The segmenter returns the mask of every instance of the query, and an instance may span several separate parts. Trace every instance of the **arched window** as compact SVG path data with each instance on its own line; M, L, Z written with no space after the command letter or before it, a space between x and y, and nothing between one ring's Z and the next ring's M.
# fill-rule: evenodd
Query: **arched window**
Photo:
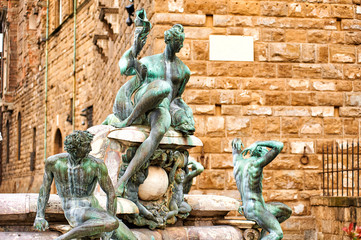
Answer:
M53 154L55 154L62 153L63 151L63 144L62 135L60 129L57 129L54 140L54 149Z
M21 124L22 126L21 121L21 114L19 111L18 116L18 141L17 145L18 147L17 151L18 149L17 155L19 161L21 158Z
M36 127L34 127L33 130L33 140L32 149L33 149L30 155L30 170L33 171L35 170L36 154Z
M10 155L10 124L9 120L7 120L6 125L6 141L7 139L6 146L6 163L9 163Z

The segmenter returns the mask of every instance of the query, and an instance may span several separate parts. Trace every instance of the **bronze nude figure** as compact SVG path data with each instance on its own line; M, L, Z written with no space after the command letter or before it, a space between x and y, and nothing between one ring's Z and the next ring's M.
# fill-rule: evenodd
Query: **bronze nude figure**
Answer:
M261 236L261 240L278 240L283 238L283 233L280 224L286 220L291 216L292 212L291 208L284 204L277 202L265 203L262 193L263 188L262 184L263 176L263 168L271 162L273 161L283 148L283 143L275 141L259 141L254 143L249 147L242 151L244 145L240 139L236 138L232 142L234 174L238 190L240 191L242 202L239 212L245 216L249 220L255 221L262 229ZM244 158L248 153L250 153L250 158ZM266 149L271 147L271 150Z
M107 168L103 161L88 154L91 150L91 142L94 136L86 131L75 131L67 136L64 143L65 149L68 153L63 153L52 156L46 159L43 183L40 189L36 218L34 222L34 227L38 230L46 230L48 227L48 223L45 219L45 210L50 194L51 185L54 180L61 201L65 216L72 228L70 231L58 237L57 240L62 240L101 235L105 239L136 239L132 232L115 216L117 199L115 195L114 188L109 177ZM93 193L97 182L107 195L107 211L101 208Z

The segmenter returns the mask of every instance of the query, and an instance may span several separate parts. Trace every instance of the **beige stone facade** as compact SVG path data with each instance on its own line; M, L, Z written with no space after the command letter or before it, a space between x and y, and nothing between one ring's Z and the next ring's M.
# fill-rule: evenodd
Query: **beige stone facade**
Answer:
M204 147L193 150L190 155L205 166L205 172L196 179L193 194L219 194L239 198L232 172L231 141L234 137L241 137L246 146L257 140L281 140L285 145L282 154L264 170L264 194L267 201L281 201L293 207L294 215L283 227L290 234L288 239L303 239L308 229L312 229L310 199L311 195L320 195L322 162L321 155L323 143L358 138L360 134L361 76L361 6L358 0L261 1L235 0L135 0L136 9L144 7L153 26L142 55L161 53L164 47L163 32L175 23L182 23L185 28L186 40L179 56L190 68L192 75L184 94L185 101L193 108L196 124L196 135L204 142ZM4 49L9 49L8 66L2 65L2 76L6 70L9 77L2 78L1 93L2 100L1 131L3 139L1 150L1 179L0 192L37 192L42 180L44 156L44 133L46 132L46 156L58 153L65 136L74 129L87 129L88 120L79 114L86 108L93 105L93 125L100 124L112 110L113 102L118 89L126 80L119 72L117 62L123 53L132 43L133 28L126 25L127 14L123 8L131 2L124 0L78 0L75 26L72 0L50 0L48 46L46 47L46 1L9 0L0 2L2 9L7 8L6 17L8 24L3 24L5 44ZM252 36L254 40L254 62L209 61L210 35L233 35ZM310 161L308 165L301 165L300 159L304 151L304 145ZM75 105L75 118L73 127L71 103L73 97ZM45 115L45 104L47 109L47 127L44 131ZM47 74L47 102L45 102L46 70ZM74 44L74 30L76 26L76 40ZM35 168L31 170L31 158L34 164ZM76 52L74 74L74 48ZM59 2L63 5L59 14ZM46 61L46 49L48 53L48 65ZM19 121L22 130L19 135Z

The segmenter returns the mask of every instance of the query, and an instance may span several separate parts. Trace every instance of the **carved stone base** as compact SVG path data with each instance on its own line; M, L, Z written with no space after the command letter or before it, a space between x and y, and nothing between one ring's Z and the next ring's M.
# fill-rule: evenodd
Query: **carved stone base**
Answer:
M151 229L158 228L163 228L168 224L174 224L177 220L186 218L191 210L189 204L184 200L183 191L183 185L192 183L187 182L188 166L188 160L189 154L187 149L198 146L202 146L202 142L194 136L185 136L171 128L165 135L161 141L158 148L147 162L131 177L126 186L122 197L132 201L139 207L139 214L123 216L127 221L138 226L146 226ZM95 134L93 149L93 153L96 157L104 159L113 183L115 187L117 181L124 173L136 153L138 147L146 140L149 135L150 129L146 126L135 126L119 129L115 129L108 126L97 126L88 130Z

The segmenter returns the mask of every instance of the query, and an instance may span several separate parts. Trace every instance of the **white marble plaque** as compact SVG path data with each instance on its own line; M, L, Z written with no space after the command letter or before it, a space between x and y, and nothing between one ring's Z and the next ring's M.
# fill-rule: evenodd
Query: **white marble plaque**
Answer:
M210 35L210 60L217 61L254 61L254 41L253 37L249 36L237 36L215 35Z

